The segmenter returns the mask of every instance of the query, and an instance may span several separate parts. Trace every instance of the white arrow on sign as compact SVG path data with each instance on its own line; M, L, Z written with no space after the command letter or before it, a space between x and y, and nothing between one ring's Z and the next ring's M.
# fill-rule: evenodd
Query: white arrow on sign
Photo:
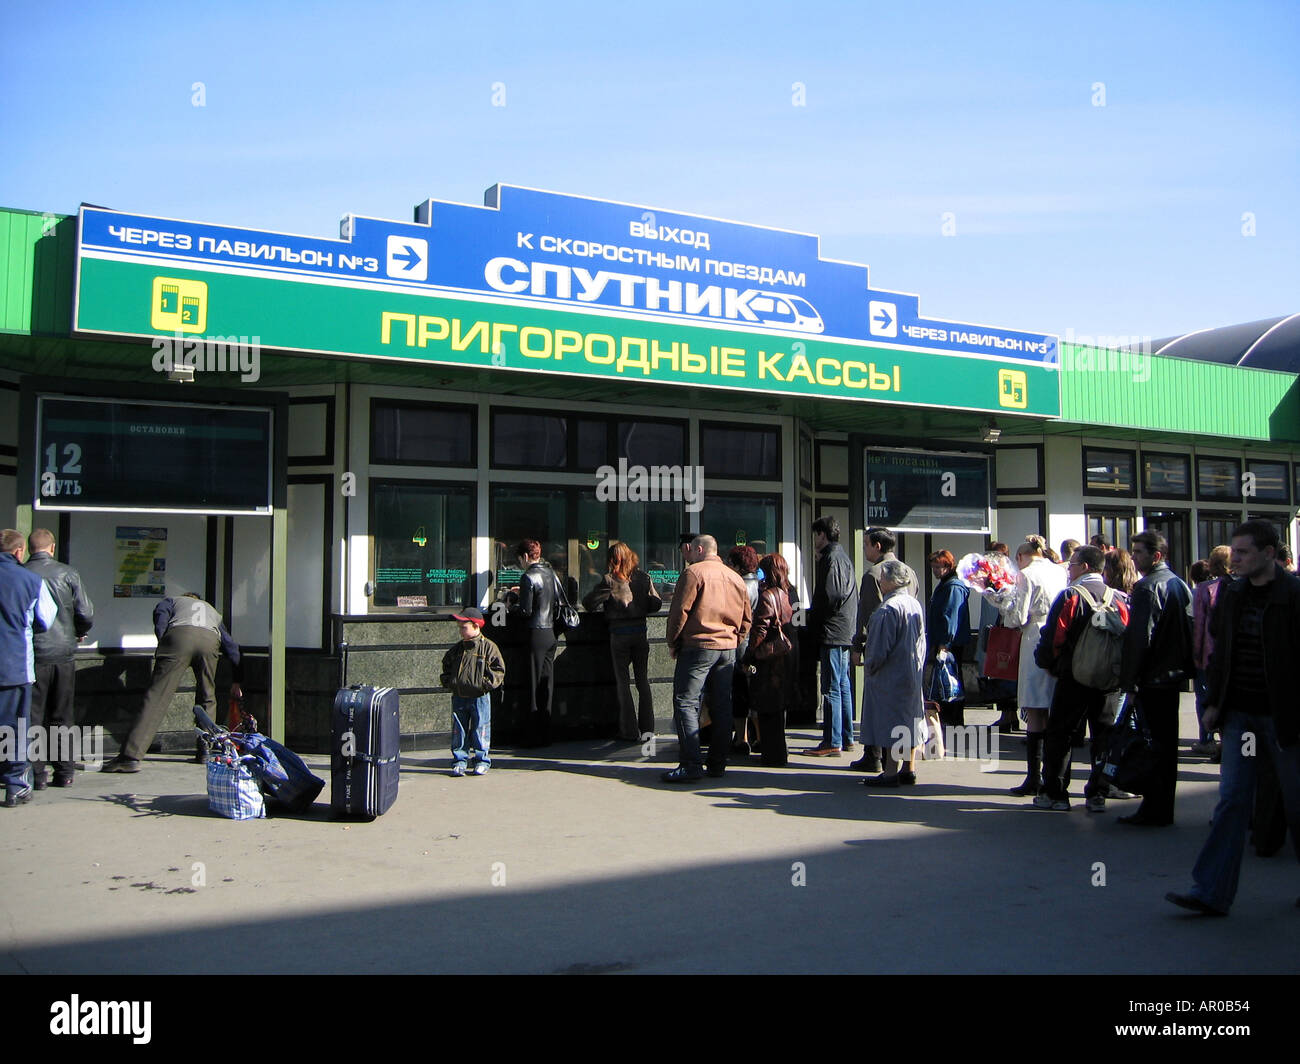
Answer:
M387 239L387 274L391 277L410 280L423 281L427 280L428 268L428 244L426 239L389 235Z

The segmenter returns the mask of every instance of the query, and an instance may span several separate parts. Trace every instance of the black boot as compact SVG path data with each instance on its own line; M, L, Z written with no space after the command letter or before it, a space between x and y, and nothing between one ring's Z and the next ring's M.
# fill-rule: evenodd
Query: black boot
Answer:
M1033 796L1038 794L1042 786L1041 767L1042 742L1043 732L1026 732L1026 743L1027 773L1025 780L1017 787L1009 789L1011 794L1017 796Z

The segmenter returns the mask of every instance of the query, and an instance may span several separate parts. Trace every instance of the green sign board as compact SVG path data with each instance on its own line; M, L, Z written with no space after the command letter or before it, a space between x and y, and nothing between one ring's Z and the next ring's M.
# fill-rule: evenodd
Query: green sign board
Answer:
M512 302L415 294L399 290L290 280L263 274L184 269L145 262L84 256L80 259L75 329L80 332L151 338L183 334L174 321L187 320L185 343L199 339L272 349L403 360L498 370L568 374L619 381L647 381L783 395L898 403L1005 414L1059 417L1058 373L1052 364L874 346L870 342L791 337L739 329L550 309ZM144 350L141 361L153 359L155 352Z

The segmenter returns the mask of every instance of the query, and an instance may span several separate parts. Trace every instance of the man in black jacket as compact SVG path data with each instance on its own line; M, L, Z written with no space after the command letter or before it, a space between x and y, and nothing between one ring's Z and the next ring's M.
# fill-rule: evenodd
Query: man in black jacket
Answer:
M816 575L808 620L812 634L817 638L820 649L820 684L823 714L823 742L805 753L816 756L835 756L853 749L854 723L852 691L852 675L849 665L849 650L852 643L857 619L858 591L852 561L839 543L840 528L835 517L821 516L812 526L817 554Z
M33 639L35 681L33 686L30 716L32 727L45 727L47 752L59 755L53 765L53 786L68 787L75 776L75 762L61 737L74 727L75 657L76 646L93 626L93 605L75 568L55 560L55 538L48 529L35 529L28 538L30 556L25 566L43 579L57 605L56 621L47 631L35 633ZM45 761L33 761L33 785L36 790L43 790L50 781Z
M1296 663L1300 661L1300 580L1275 561L1279 540L1277 530L1267 521L1249 520L1232 533L1232 567L1238 579L1221 587L1212 622L1215 644L1209 667L1209 686L1203 718L1205 728L1220 727L1223 739L1219 797L1208 837L1193 869L1194 888L1187 894L1167 893L1166 900L1204 915L1226 916L1235 896L1254 799L1258 756L1271 757L1275 766L1292 841L1300 858L1300 706L1294 690Z
M1136 693L1136 710L1143 715L1156 747L1157 763L1140 807L1135 813L1118 818L1121 823L1137 826L1172 826L1177 772L1179 697L1192 670L1192 621L1189 610L1191 598L1190 588L1165 563L1169 548L1163 535L1147 530L1132 537L1129 551L1141 577L1130 595L1130 617L1124 640L1120 680L1121 690Z

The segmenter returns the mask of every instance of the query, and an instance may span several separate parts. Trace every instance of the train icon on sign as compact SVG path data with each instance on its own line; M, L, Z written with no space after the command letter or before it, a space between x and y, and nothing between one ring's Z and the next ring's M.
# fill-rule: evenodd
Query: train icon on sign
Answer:
M825 328L824 323L816 309L806 300L801 297L772 292L759 292L748 299L747 305L761 324L781 327L811 333L822 333Z

